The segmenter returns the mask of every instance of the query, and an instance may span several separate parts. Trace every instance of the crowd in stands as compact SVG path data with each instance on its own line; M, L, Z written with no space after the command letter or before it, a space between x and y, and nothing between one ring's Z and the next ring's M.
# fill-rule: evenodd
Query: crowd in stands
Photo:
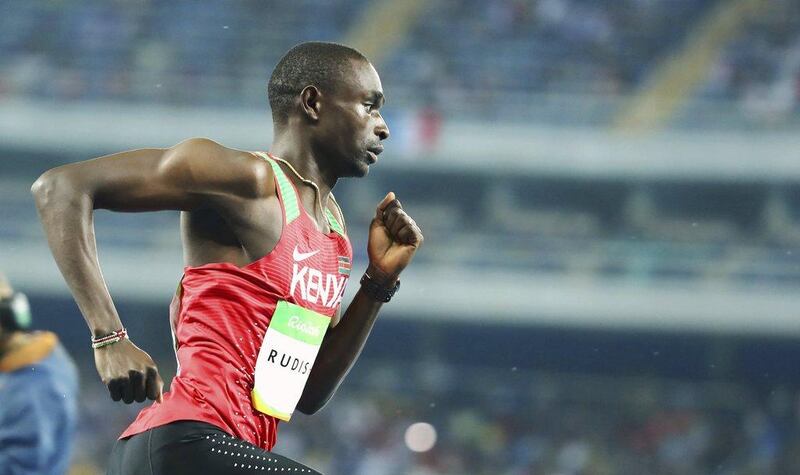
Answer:
M541 99L521 101L520 95L533 94L593 96L613 96L632 92L646 78L651 67L680 42L695 19L714 2L707 0L638 1L542 0L446 0L434 3L432 11L421 20L387 67L398 81L389 83L393 90L408 87L412 91L431 90L438 102L450 104L453 94L464 94L485 107L479 111L486 114L500 103L508 107L525 107L521 102L530 102L530 107L542 107Z
M740 33L730 42L717 59L697 96L707 101L701 101L697 108L690 108L686 115L699 112L700 121L706 119L700 108L708 106L709 102L715 100L732 101L739 110L759 121L773 124L785 120L788 115L797 114L800 109L800 3L793 0L772 0L766 1L761 13L746 20Z
M264 107L265 81L280 55L293 44L308 39L339 40L361 20L367 0L299 0L278 5L252 0L204 2L201 9L191 2L172 2L163 0L32 2L13 0L0 4L0 96L27 96L59 100L100 99L186 105ZM472 114L526 117L541 111L553 120L566 113L569 120L608 120L613 109L606 100L635 91L650 75L654 66L684 44L689 31L719 3L712 0L445 0L431 2L381 66L385 84L405 107L439 107L451 115ZM704 98L739 101L756 111L769 106L792 110L800 101L800 8L794 0L769 0L764 14L750 21L719 58L699 95ZM579 111L571 115L562 108L577 102Z
M727 383L673 381L649 377L634 378L585 376L566 373L533 373L512 368L494 369L434 365L410 371L406 362L395 361L357 370L326 408L314 416L296 415L290 423L281 425L275 452L291 456L330 475L781 475L800 472L800 393L791 388L760 388L758 393L745 386ZM85 387L83 422L73 474L101 473L112 441L138 409L111 403L103 385L90 379ZM411 423L428 422L436 429L436 442L431 450L417 454L409 449L404 436Z
M787 80L793 82L792 88L800 86L797 82L800 71L800 4L790 0L771 0L763 14L746 22L743 32L730 44L721 57L712 81L708 85L708 95L714 94L726 97L738 97L754 93L754 87L765 86Z
M180 105L218 105L264 107L267 78L280 56L294 44L307 39L340 39L364 0L301 0L276 4L252 0L230 1L212 0L199 5L194 2L158 0L96 2L77 0L62 2L31 2L13 0L0 5L0 94L13 96L20 95L67 100L103 99L128 101L147 101Z

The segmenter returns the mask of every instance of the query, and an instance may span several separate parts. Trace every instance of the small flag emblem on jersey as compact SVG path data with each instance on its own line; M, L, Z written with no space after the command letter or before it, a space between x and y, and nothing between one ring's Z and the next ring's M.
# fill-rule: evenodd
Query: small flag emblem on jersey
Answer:
M345 275L349 276L351 271L351 262L349 257L345 256L338 256L338 261L339 273Z

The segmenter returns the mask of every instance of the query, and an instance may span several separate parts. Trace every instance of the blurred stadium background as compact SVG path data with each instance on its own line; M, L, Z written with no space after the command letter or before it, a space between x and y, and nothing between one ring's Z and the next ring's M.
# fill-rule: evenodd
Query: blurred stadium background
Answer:
M85 326L47 249L28 190L35 177L49 167L129 148L170 145L191 136L207 136L239 149L265 150L272 137L264 84L277 60L294 43L312 39L342 41L360 48L377 64L388 98L385 115L394 135L367 180L341 182L335 191L346 212L359 268L364 268L366 227L374 206L387 190L395 190L426 233L426 244L404 277L403 289L385 309L360 360L332 402L318 416L299 416L281 427L276 450L330 474L401 475L800 474L800 6L797 0L418 0L170 1L6 0L0 6L0 267L31 300L37 327L55 329L82 367L82 416L72 474L101 474L113 440L140 409L112 403L95 372ZM103 270L133 340L154 356L166 380L174 374L166 309L182 267L177 212L126 215L98 212L95 221ZM437 435L431 448L407 429L417 421L431 424Z

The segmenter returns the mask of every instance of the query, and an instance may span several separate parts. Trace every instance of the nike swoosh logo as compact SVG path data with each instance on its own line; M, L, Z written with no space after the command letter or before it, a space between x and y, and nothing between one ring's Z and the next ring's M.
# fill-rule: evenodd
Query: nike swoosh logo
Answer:
M312 252L303 253L299 252L299 251L296 245L293 251L293 259L298 262L302 261L313 256L319 252L319 250L311 251Z

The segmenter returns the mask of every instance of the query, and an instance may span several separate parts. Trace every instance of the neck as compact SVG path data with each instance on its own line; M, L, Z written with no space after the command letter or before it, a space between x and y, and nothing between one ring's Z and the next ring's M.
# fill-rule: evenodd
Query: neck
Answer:
M313 181L318 187L322 200L326 203L332 189L335 185L338 178L332 169L325 166L325 161L314 150L308 139L287 126L285 129L275 132L275 137L270 151L275 157L280 158L291 164L294 169L305 179Z

